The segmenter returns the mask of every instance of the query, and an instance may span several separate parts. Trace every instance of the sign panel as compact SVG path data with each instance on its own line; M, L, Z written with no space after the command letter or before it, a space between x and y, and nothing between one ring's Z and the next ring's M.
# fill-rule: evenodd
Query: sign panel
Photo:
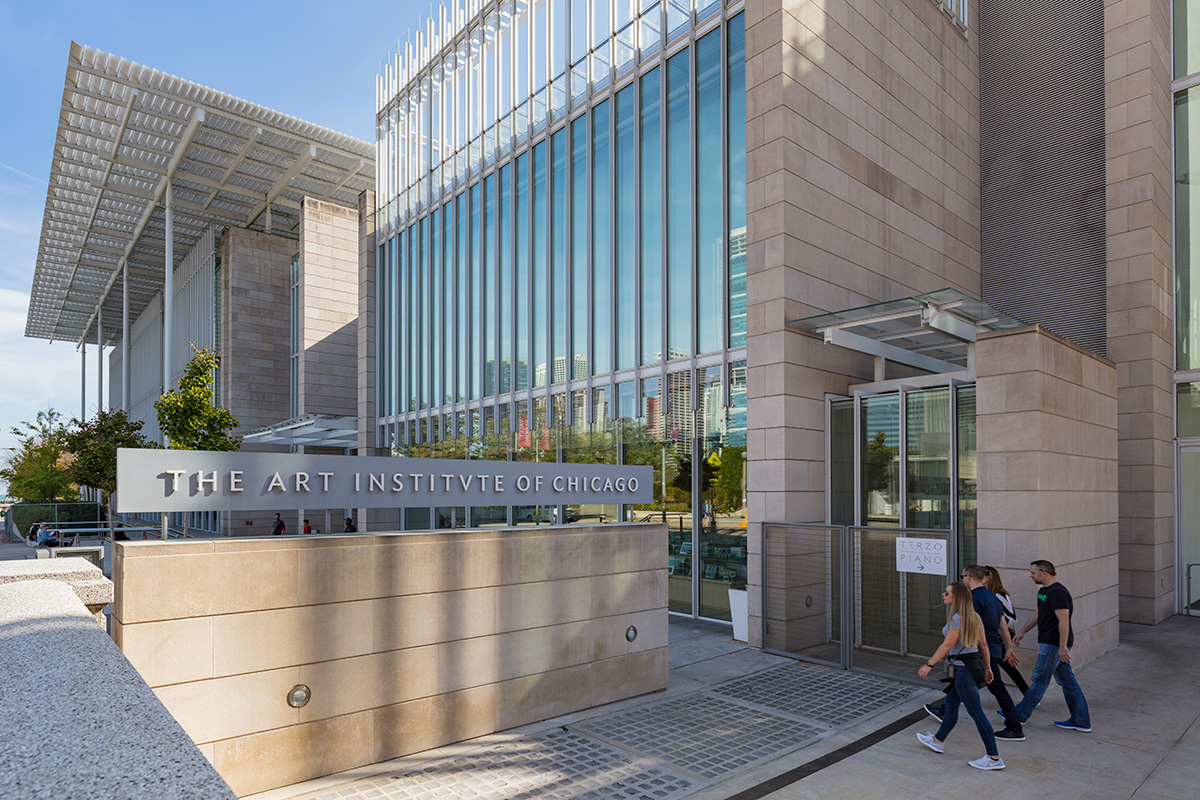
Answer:
M900 572L921 573L947 575L946 539L898 537L896 541L896 569Z
M217 452L120 448L117 455L118 506L125 513L232 510L239 511L327 508L387 508L421 506L472 506L648 503L653 501L653 468L649 466L623 466L580 464L236 452Z

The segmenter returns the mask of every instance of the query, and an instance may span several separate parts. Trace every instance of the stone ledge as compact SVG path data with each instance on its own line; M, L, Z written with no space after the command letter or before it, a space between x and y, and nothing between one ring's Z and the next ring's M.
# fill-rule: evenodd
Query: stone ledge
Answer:
M31 559L11 561L0 561L0 585L36 580L47 580L65 583L71 588L79 600L100 624L104 625L103 610L114 599L114 584L104 576L101 570L93 564L81 558L65 558L61 559Z
M7 776L0 788L0 798L78 798L149 797L174 800L236 797L101 628L94 625L69 584L53 576L48 579L20 578L0 586L0 673L7 681L0 686L0 725L10 746L0 749L0 774ZM32 742L47 743L34 749Z

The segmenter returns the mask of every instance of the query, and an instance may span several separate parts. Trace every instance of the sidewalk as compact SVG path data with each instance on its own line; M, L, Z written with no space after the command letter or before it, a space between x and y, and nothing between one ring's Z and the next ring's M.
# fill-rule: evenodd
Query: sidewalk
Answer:
M1061 691L1053 684L1038 710L1026 725L1027 742L1000 745L1008 768L998 773L981 773L967 766L966 761L984 753L971 720L961 718L942 755L934 754L918 744L913 733L937 729L930 717L873 747L770 794L771 800L798 800L802 798L872 798L881 796L880 781L886 780L888 798L934 798L979 791L1009 797L1101 798L1147 800L1192 800L1200 796L1200 665L1193 656L1200 629L1200 618L1174 617L1156 627L1122 624L1120 632L1122 646L1079 671L1079 679L1089 704L1094 732L1084 733L1055 729L1052 721L1068 718ZM994 701L987 697L984 706L993 715Z
M964 714L940 756L917 743L914 733L937 728L920 707L939 693L902 683L800 663L752 650L730 640L727 627L672 618L669 689L658 693L253 796L254 800L339 800L462 797L496 800L515 797L695 799L935 798L980 792L1006 797L1190 800L1200 795L1200 663L1191 657L1200 622L1178 616L1157 627L1122 625L1122 646L1079 672L1092 711L1093 734L1056 730L1052 721L1067 718L1060 689L1053 685L1027 728L1027 742L1001 744L1007 770L983 774L966 765L984 752L973 725ZM994 700L986 696L985 707L993 715Z

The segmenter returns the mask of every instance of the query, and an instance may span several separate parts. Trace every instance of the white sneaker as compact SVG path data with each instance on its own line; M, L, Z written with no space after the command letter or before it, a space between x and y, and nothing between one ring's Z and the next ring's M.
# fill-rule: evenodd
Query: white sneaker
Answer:
M936 753L944 753L944 745L936 740L932 734L926 733L917 733L916 738L924 745Z
M1002 758L992 758L986 754L978 760L968 762L971 767L982 770L998 770L1006 768Z

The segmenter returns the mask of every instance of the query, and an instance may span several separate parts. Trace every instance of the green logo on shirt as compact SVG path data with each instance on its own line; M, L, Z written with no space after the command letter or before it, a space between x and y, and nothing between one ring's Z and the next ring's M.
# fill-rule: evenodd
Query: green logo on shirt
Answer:
M1036 598L1040 601L1046 601L1047 597L1047 595L1043 592L1039 592Z

